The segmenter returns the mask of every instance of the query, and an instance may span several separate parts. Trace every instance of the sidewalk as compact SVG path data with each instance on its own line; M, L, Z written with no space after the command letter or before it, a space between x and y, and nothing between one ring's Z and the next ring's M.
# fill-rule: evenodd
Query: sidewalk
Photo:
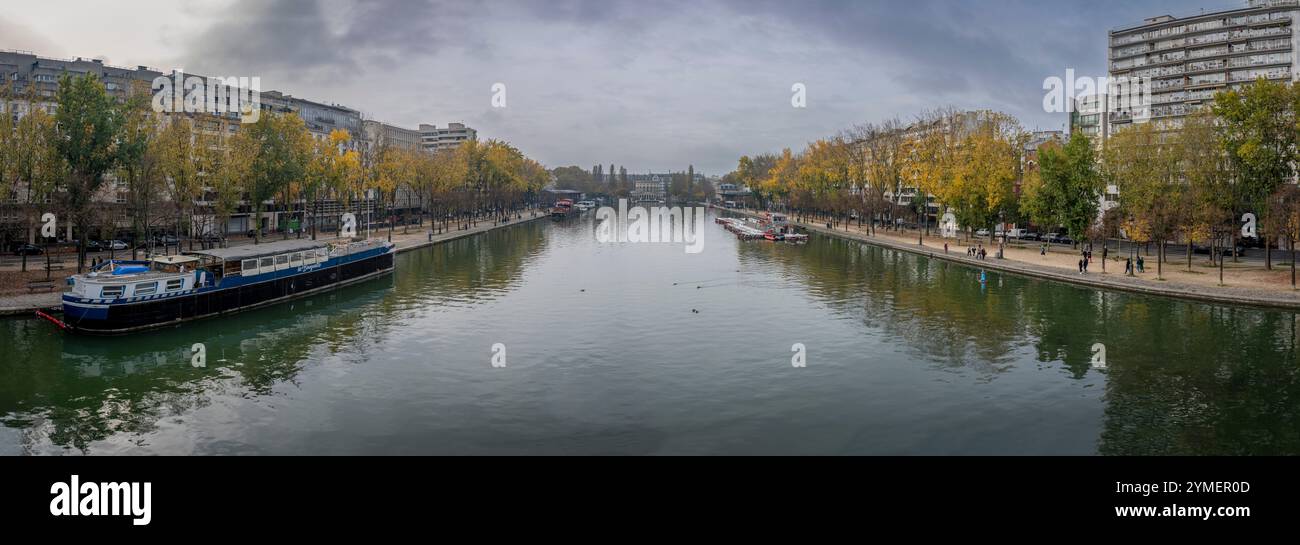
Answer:
M1100 247L1095 246L1088 274L1078 273L1079 250L1055 244L1045 257L1039 254L1040 243L1029 241L1022 248L1014 243L1007 246L1004 259L996 259L997 244L990 244L988 239L944 239L937 236L924 237L924 245L918 245L917 231L889 232L877 229L875 236L869 234L867 227L840 226L833 230L795 220L790 222L810 231L965 264L976 267L1100 288L1203 301L1300 310L1300 292L1290 287L1290 262L1274 262L1274 270L1268 271L1261 265L1226 262L1224 272L1224 286L1219 286L1219 269L1211 264L1206 256L1193 254L1189 273L1185 254L1169 255L1163 267L1163 280L1156 280L1156 256L1143 254L1146 272L1131 277L1124 275L1124 259L1130 255L1126 244L1123 254L1113 247L1103 273ZM967 247L982 245L988 252L988 258L981 260L966 255ZM756 212L746 210L741 213L757 216ZM950 247L944 254L945 241Z
M524 213L523 218L496 225L491 221L479 221L477 225L465 230L457 230L453 224L452 229L435 235L430 239L428 226L410 226L410 232L403 235L403 227L394 228L392 239L399 253L410 251L475 235L498 228L510 226L549 217L543 212L538 210L536 217L530 217L530 212ZM44 310L48 312L62 312L62 289L51 293L13 293L0 296L0 316L32 314L35 310ZM74 264L69 270L53 274L51 278L57 286L65 286L67 277L76 273ZM29 262L29 267L36 270L29 270L30 279L45 279L43 258L36 266ZM388 234L386 230L372 232L370 236L376 239L386 239ZM17 270L0 270L0 275L19 275ZM318 240L325 242L338 239L336 237L318 237ZM280 236L263 239L269 242L280 240ZM128 252L119 258L130 258Z

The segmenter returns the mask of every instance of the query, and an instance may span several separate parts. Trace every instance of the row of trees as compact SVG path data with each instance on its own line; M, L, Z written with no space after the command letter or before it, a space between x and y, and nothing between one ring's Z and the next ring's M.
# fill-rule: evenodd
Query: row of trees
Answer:
M1157 246L1158 264L1166 260L1165 246L1176 239L1187 243L1187 263L1190 268L1193 243L1210 243L1212 256L1231 255L1241 237L1255 231L1259 241L1280 240L1293 248L1300 237L1300 190L1295 186L1299 137L1300 86L1263 80L1217 94L1213 105L1175 123L1138 123L1121 129L1101 144L1082 134L1029 148L1030 136L1013 116L997 112L958 112L950 109L925 113L909 126L896 120L857 126L834 137L813 141L804 150L742 157L736 170L723 179L750 186L763 207L782 207L801 217L825 218L834 228L839 222L871 220L871 227L896 228L903 218L916 218L922 239L929 230L927 205L936 204L941 218L950 214L965 229L993 228L998 223L1027 222L1068 233L1074 240L1106 241L1119 238ZM1121 198L1118 206L1101 211L1106 186L1115 185ZM1266 250L1266 266L1272 268L1271 252Z
M801 153L786 149L780 153L741 158L737 169L723 181L733 180L751 187L763 206L785 207L800 217L823 217L833 225L857 219L859 225L868 220L872 234L878 226L895 230L905 218L912 218L929 231L927 204L935 202L955 215L957 222L969 228L990 227L998 220L1012 221L1017 217L1016 184L1021 178L1023 145L1028 136L1013 117L999 112L961 112L942 110L925 114L909 127L895 119L879 124L860 125L836 136L811 142Z
M62 78L51 115L39 107L35 97L0 96L7 106L0 120L0 192L20 214L28 236L38 227L37 220L51 209L71 225L78 242L78 269L84 266L88 234L98 229L103 237L117 233L125 216L137 241L151 240L154 233L167 231L189 239L205 234L221 236L235 212L252 212L256 242L264 235L256 224L268 206L299 216L315 237L328 209L336 211L370 203L385 211L390 240L394 224L393 211L402 206L405 227L431 214L440 220L438 229L505 217L532 201L551 178L548 170L503 141L469 141L454 150L433 154L384 142L358 142L345 130L334 130L325 138L315 138L295 114L264 113L257 123L242 125L215 116L162 114L152 111L148 87L135 88L123 99L113 98L93 75ZM33 105L16 123L10 111L18 104Z
M589 171L577 166L558 167L552 171L558 188L581 191L590 194L606 195L615 198L625 198L630 197L635 187L625 167L616 167L611 164L607 173L602 165L596 165ZM683 172L674 172L668 175L667 194L677 200L688 201L702 201L712 195L714 188L707 180L699 184L695 180L695 175L693 165Z

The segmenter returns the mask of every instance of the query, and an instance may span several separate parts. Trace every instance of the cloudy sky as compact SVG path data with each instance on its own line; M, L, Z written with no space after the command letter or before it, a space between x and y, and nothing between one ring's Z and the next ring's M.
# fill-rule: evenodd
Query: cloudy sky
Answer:
M1047 0L860 0L856 1L720 0L667 1L577 0L133 0L129 2L43 0L0 12L0 49L30 50L45 56L102 58L109 64L174 69L221 76L260 76L264 87L311 99L348 105L371 118L412 128L421 123L464 122L480 130L480 137L506 139L549 166L619 164L634 172L682 170L689 164L708 174L730 171L740 155L797 147L855 124L895 117L908 121L921 111L941 106L998 109L1017 115L1027 128L1062 129L1066 116L1042 111L1043 79L1074 67L1080 74L1104 75L1107 29L1153 16L1244 5L1246 1L1128 0L1059 1ZM791 107L791 87L799 82L807 88L807 108ZM492 108L492 86L506 84L506 108Z

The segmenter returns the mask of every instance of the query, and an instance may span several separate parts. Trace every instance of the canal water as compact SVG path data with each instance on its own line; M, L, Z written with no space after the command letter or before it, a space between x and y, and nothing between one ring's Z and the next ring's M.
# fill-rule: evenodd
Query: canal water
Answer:
M0 321L0 454L1103 454L1300 454L1300 363L1294 313L1210 305L1084 289L989 271L983 284L980 270L818 235L805 245L740 242L709 220L702 253L688 254L677 244L599 244L594 239L590 214L585 219L528 223L399 256L396 275L296 302L125 338L67 337L45 322L20 318ZM206 359L195 366L196 347Z

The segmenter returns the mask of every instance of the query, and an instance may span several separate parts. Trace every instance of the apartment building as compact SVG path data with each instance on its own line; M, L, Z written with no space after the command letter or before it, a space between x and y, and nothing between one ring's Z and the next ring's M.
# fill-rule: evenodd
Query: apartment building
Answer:
M0 99L0 115L11 115L16 121L37 107L53 114L59 81L65 73L77 77L91 73L103 82L108 94L123 100L132 92L154 93L153 84L156 78L173 74L143 66L132 68L112 66L95 59L63 59L44 57L25 51L0 51L0 90L7 91L7 98ZM412 149L420 149L425 144L425 135L421 132L384 124L372 124L373 130L367 133L360 113L356 109L300 98L273 90L259 92L262 112L291 113L300 116L314 138L324 140L336 129L347 130L353 137L350 147L360 150L367 149L369 135L377 135ZM305 203L277 203L271 200L260 218L252 219L251 206L245 201L225 226L228 233L244 233L256 224L265 229L290 229L303 212ZM130 225L126 207L130 199L129 188L111 176L94 198L101 210L119 216L118 227L124 229ZM34 233L19 210L19 204L29 200L25 194L0 195L0 229L25 232L21 237L33 241ZM196 135L233 134L241 124L238 111L222 115L200 114L171 114L188 116L193 122ZM195 201L198 206L193 220L197 234L214 232L216 222L206 207L213 200L210 192L206 191ZM455 145L450 142L476 137L476 131L461 124L452 124L437 138L439 145ZM372 194L358 205L354 203L350 210L359 211L368 217L375 205ZM343 212L339 203L325 203L322 213Z
M1299 38L1294 31L1294 22L1300 10L1300 0L1248 0L1241 8L1178 17L1166 15L1149 18L1140 23L1118 27L1109 32L1109 73L1113 81L1121 77L1150 79L1151 105L1113 104L1108 120L1110 133L1136 121L1161 121L1177 128L1185 116L1212 101L1216 92L1249 84L1260 78L1289 82L1300 80L1295 57Z
M433 152L455 149L463 142L477 139L477 131L461 123L449 123L447 127L439 128L433 124L419 124L419 131L422 137L422 145L425 150Z
M418 130L408 129L373 120L364 120L362 128L363 132L363 140L367 146L385 144L407 150L423 150L423 140L422 133Z

